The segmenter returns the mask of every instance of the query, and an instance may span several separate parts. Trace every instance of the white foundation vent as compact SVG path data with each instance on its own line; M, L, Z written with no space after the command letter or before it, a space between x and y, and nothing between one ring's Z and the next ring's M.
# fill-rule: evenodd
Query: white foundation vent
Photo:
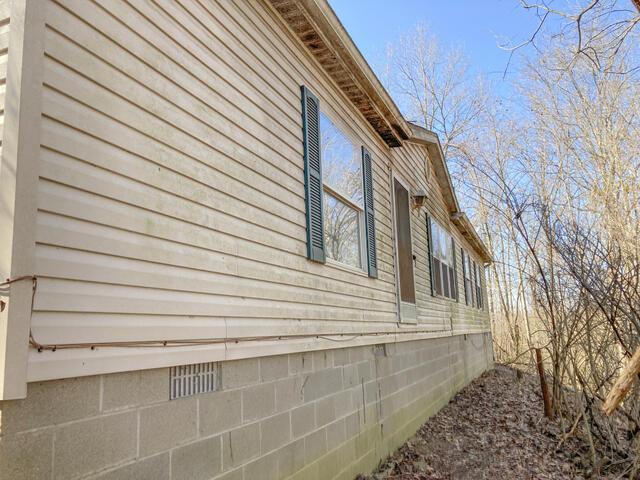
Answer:
M170 372L170 399L172 400L202 393L214 392L220 388L220 369L218 363L212 362L208 363L203 363L171 367Z

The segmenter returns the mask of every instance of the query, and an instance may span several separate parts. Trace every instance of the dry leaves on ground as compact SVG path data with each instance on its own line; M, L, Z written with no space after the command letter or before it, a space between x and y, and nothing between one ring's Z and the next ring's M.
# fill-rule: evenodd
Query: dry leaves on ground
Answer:
M517 381L515 370L498 365L494 370L487 372L455 396L452 401L420 428L416 435L385 461L374 475L359 478L365 480L522 479L575 479L588 478L587 444L573 436L561 442L563 435L556 424L544 419L536 378L526 375Z

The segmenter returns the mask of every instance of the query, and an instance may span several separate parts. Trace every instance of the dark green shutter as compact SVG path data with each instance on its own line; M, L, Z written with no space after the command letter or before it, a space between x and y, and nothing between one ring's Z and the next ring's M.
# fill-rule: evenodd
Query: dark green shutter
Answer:
M377 278L377 260L376 247L375 224L373 188L373 183L372 164L371 155L363 145L362 150L362 164L364 192L364 207L365 223L368 272L369 277Z
M471 300L470 303L471 306L476 307L476 289L475 291L476 286L475 265L475 261L471 260L470 260L469 264L471 269L470 276L471 280L470 297Z
M478 265L478 279L479 301L479 307L482 311L483 310L484 304L483 287L482 289L483 279L483 273L484 273L482 268L481 265Z
M426 214L426 225L428 249L428 259L430 275L430 285L431 295L435 297L434 284L433 259L432 256L432 235L431 220L428 214Z
M482 287L482 282L483 272L482 268L480 264L478 264L476 268L477 268L477 286L478 308L482 310L483 308L483 303L484 301Z
M463 280L465 299L465 304L467 305L469 304L467 287L466 272L466 268L465 253L463 249L461 247L461 258L463 273Z
M304 167L306 203L307 237L307 254L309 259L317 262L324 263L326 259L325 254L323 220L323 202L322 173L320 149L320 116L319 101L306 87L301 86L302 106L303 139L304 147Z
M456 246L455 241L452 236L453 265L454 283L454 289L455 301L457 302L459 301L459 297L458 292L459 291L457 267L457 263Z

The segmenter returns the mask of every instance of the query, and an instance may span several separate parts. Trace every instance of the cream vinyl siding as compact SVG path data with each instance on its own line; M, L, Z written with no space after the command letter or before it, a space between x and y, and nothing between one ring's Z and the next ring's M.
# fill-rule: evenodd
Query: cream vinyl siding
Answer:
M219 338L229 337L397 331L397 320L389 176L392 163L409 183L426 157L426 148L416 145L390 150L309 55L276 14L261 2L144 0L97 2L69 0L42 0L46 22L36 249L37 290L31 328L37 341L47 344ZM300 93L304 83L319 97L322 106L370 150L373 160L378 280L331 264L321 265L306 260L305 215ZM90 348L30 353L29 381L287 352L315 348L335 348L335 341L311 338L285 342L271 341L164 348ZM461 315L460 328L480 329L475 318L429 296L424 213L413 217L414 247L418 254L416 277L420 328L433 330L437 336L450 327L449 314ZM441 197L429 189L430 208L440 208ZM354 338L350 344L380 342L371 338Z
M423 189L427 192L426 207L419 210L411 209L413 248L413 252L416 257L414 272L416 291L416 302L418 317L418 329L428 328L434 331L445 331L455 333L462 333L489 330L489 321L488 310L485 303L485 311L465 305L462 287L462 270L459 249L461 245L470 253L476 262L480 264L479 258L468 243L450 221L450 214L439 185L433 174L433 169L425 147L415 144L405 143L404 147L390 150L393 171L409 184L412 192ZM459 301L432 296L431 293L426 224L426 216L427 212L450 232L455 239Z
M459 333L489 331L488 309L480 310L465 304L460 249L461 245L477 263L481 264L477 255L450 220L450 213L445 203L441 189L433 173L433 166L425 162L431 162L424 147L407 142L402 148L391 150L395 170L411 185L412 191L423 189L427 192L426 206L419 210L412 209L412 230L414 254L417 258L415 264L416 298L419 324ZM458 283L458 301L431 295L426 218L427 211L432 218L440 223L454 238L456 249L456 260Z
M0 153L2 146L2 136L4 124L5 102L7 66L9 42L10 18L10 0L2 0L0 3Z

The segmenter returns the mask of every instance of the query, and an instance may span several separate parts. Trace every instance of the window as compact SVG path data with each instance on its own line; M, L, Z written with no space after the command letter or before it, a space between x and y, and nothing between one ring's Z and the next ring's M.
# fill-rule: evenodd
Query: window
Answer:
M430 219L430 243L433 269L432 273L433 289L435 294L448 298L457 299L456 275L454 245L453 239L440 224L432 219Z
M323 264L329 259L367 272L370 278L378 277L375 228L374 175L372 156L364 146L358 147L321 111L319 100L304 84L301 88L304 176L306 216L307 259Z
M465 296L465 301L467 305L473 306L479 309L484 309L484 305L483 288L482 289L484 271L482 266L471 259L470 255L461 249L463 261L463 269Z
M357 148L349 139L322 111L320 117L321 150L323 185L324 227L326 255L330 258L338 262L362 269L364 248L363 244L364 218L362 161Z

